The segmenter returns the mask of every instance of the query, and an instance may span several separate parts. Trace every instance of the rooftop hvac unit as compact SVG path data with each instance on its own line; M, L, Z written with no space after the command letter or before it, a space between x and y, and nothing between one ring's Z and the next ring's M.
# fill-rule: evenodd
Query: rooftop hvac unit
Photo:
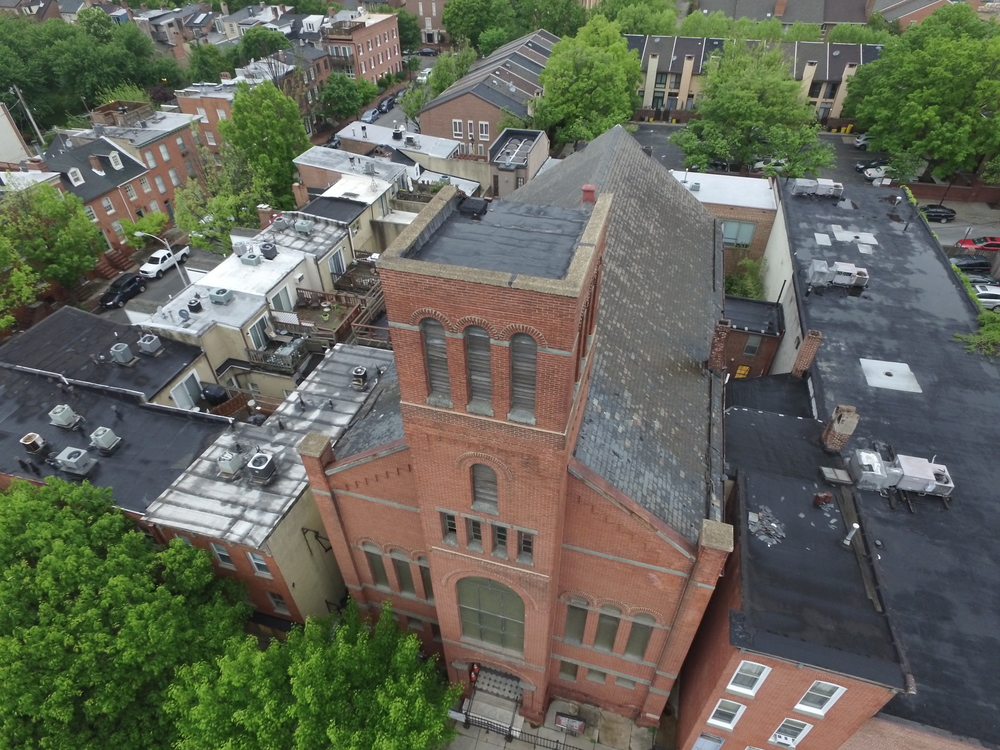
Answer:
M134 358L130 348L126 343L120 342L113 345L110 350L112 357L117 364L126 365L131 364Z
M369 176L373 176L376 174L376 170L374 162L369 161L364 163L364 174Z
M234 253L239 257L241 257L248 251L248 247L246 243L239 242L241 243L233 243L233 249Z
M68 405L60 404L53 408L48 414L50 420L53 425L65 428L71 428L76 425L80 418Z
M256 266L260 265L261 261L261 256L255 252L249 252L242 256L241 260L243 264L250 266Z
M947 468L943 465L933 463L923 458L897 454L895 463L900 470L900 477L896 485L897 489L937 496L947 497L954 491L954 485Z
M310 235L313 231L315 222L310 220L303 219L295 222L294 228L296 232L303 234Z
M872 450L858 449L848 458L848 469L859 490L872 490L876 491L888 488L893 484L886 469L883 459L878 452Z
M267 260L272 260L276 257L278 253L276 245L273 243L267 242L269 243L262 243L259 248L260 255Z
M90 436L92 446L100 451L108 453L114 450L120 445L122 438L118 436L109 428L101 426L97 428Z
M409 135L404 136L404 145L411 146L417 146L417 141L415 136Z
M367 367L359 366L352 369L352 378L351 387L357 390L364 390L367 384L368 378Z
M248 468L255 479L262 480L266 480L272 477L275 472L276 466L273 456L269 454L258 451L250 460L248 464Z
M28 433L20 439L20 442L27 452L33 454L43 454L47 452L46 446L46 442L41 436L36 433Z
M277 216L273 221L271 227L277 230L282 230L286 229L289 225L288 220L281 216Z
M232 290L225 288L217 288L210 291L209 297L211 302L215 304L225 305L230 303L233 298L233 294Z
M234 475L243 467L243 454L226 451L218 459L218 465L221 473L229 475Z
M139 339L138 344L139 350L147 354L155 355L162 350L163 347L159 337L153 334L145 334Z
M869 279L868 273L866 269L858 267L851 263L837 262L830 264L822 260L813 260L810 265L809 276L809 283L814 286L822 286L833 285L845 287L854 287L863 288L867 286Z
M97 460L89 455L87 451L82 449L67 447L56 456L55 460L60 469L68 473L80 476L87 476L97 463Z

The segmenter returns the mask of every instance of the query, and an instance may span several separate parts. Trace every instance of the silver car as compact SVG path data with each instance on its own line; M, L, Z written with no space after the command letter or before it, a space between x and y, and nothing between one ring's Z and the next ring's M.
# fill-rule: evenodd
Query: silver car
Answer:
M973 288L976 296L983 308L989 310L994 310L1000 306L1000 286L978 285L974 285Z

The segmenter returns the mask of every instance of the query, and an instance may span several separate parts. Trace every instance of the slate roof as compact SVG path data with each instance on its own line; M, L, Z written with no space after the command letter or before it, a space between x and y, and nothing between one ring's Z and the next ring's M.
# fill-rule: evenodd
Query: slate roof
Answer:
M337 461L341 461L350 457L404 438L403 423L401 416L399 382L394 359L387 365L380 360L379 365L386 368L374 386L369 397L355 419L335 445L333 451ZM361 352L356 364L366 364L369 360L366 352Z
M784 13L780 18L785 25L797 22L821 24L826 23L866 23L865 0L792 0L787 3ZM710 12L721 11L731 18L750 18L762 21L767 20L775 12L776 0L700 0L699 9Z
M114 503L127 510L140 514L177 477L178 473L226 428L226 421L221 418L139 403L137 399L105 390L77 385L70 387L56 380L39 375L11 370L0 367L0 472L29 479L57 476L70 481L80 480L27 453L18 441L30 432L40 434L57 456L65 447L84 449L99 462L88 476L94 486L112 487ZM104 457L89 447L89 435L100 426L109 427L123 441L113 455ZM68 405L86 420L79 430L67 430L51 424L48 412L60 404ZM38 468L38 474L30 470L29 460Z
M199 347L164 338L160 355L153 357L140 352L137 342L144 332L135 327L113 322L105 316L99 316L67 306L11 339L0 348L0 362L59 374L71 380L82 381L141 393L150 400L178 375L185 371L202 353ZM129 367L113 364L109 350L116 343L127 343L139 361ZM99 361L102 354L106 362Z
M85 204L108 193L138 177L147 171L146 167L125 151L109 140L103 137L74 146L67 147L68 137L60 134L55 138L44 156L45 164L52 170L62 172L62 182L65 190L78 196ZM74 186L68 177L69 171L74 167L79 169L84 181L80 186ZM122 170L116 170L111 164L109 156L112 151L117 151L122 164ZM89 155L96 155L103 166L103 174L94 171L89 159Z
M696 540L712 500L720 492L722 395L721 380L705 370L714 323L722 315L723 289L721 234L713 217L665 168L644 154L640 145L619 125L514 192L507 200L572 208L581 205L583 184L595 184L598 194L613 193L598 314L597 344L588 398L575 451L577 459L692 541Z

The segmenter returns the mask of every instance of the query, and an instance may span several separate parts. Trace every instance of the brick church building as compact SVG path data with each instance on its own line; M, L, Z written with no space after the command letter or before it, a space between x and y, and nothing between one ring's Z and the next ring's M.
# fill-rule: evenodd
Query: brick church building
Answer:
M399 619L442 656L452 681L466 682L469 663L480 663L495 695L482 684L468 710L540 724L554 696L591 703L657 726L732 546L732 528L721 520L722 382L706 365L723 298L721 238L709 213L624 131L615 127L572 159L534 180L507 200L488 205L445 188L379 259L396 362L388 367L358 368L354 384L365 404L336 445L318 432L305 437L299 449L348 591L366 609L390 600Z

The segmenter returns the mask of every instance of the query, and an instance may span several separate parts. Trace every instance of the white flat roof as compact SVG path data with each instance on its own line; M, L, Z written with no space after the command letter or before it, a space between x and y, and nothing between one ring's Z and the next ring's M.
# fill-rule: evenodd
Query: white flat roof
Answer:
M446 176L452 185L469 196L474 195L475 191L482 186L476 181L429 171L425 171L420 174L417 182L425 184L435 184L441 182Z
M242 258L234 254L229 256L200 280L200 284L212 288L225 288L253 295L266 295L278 283L303 262L304 257L301 253L279 252L273 260L260 259L259 265L251 265L244 263ZM252 250L254 243L248 243Z
M457 151L459 143L452 140L425 135L404 130L400 139L393 138L394 128L375 124L366 124L358 122L354 122L343 128L338 134L344 140L350 140L358 142L370 142L373 146L382 145L406 152L421 153L442 158L447 158ZM410 144L406 142L406 136L414 138Z
M769 180L764 178L744 177L733 175L724 175L676 170L671 170L671 174L689 189L700 202L721 205L750 208L776 210L776 203ZM700 187L696 190L690 189L696 184Z
M371 205L382 195L392 187L390 183L375 177L350 174L344 174L341 178L323 193L322 197L337 198L342 198Z
M352 153L341 150L318 146L314 146L292 160L297 165L308 166L344 174L364 174L364 165L371 162L375 168L375 177L389 181L394 181L408 169L405 165Z

